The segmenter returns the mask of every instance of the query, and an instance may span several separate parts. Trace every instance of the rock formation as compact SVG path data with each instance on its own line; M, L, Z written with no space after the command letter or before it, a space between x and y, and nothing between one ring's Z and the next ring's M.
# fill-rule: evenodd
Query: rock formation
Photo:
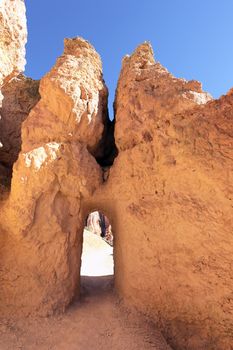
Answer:
M119 150L124 150L132 147L144 141L148 142L152 141L154 132L156 131L155 125L161 121L169 121L175 113L189 109L199 104L204 104L211 99L210 95L202 91L201 84L196 81L187 81L183 79L178 79L173 76L159 63L155 62L151 45L147 42L138 47L132 55L124 57L122 64L122 69L120 74L116 96L115 105L116 122L115 137L116 143Z
M24 70L25 62L25 46L27 38L26 20L25 9L25 5L23 0L15 0L11 1L7 0L2 0L0 4L0 88L4 82L4 81L9 80L13 77L17 75Z
M0 132L0 138L2 142L2 147L0 150L0 161L9 168L11 168L16 160L21 149L21 129L23 121L28 117L30 111L40 99L38 91L39 82L26 77L20 74L13 78L3 86L2 91L4 98L2 102L2 108L0 108L1 121L0 122L1 127Z
M115 139L119 154L106 174L96 160L104 166L104 155L117 154L112 135L107 141L107 131L113 127L108 120L107 107L107 89L104 82L100 57L88 42L80 38L65 39L65 50L49 73L41 80L39 88L41 98L38 104L37 83L20 76L8 82L4 89L6 112L2 106L2 113L16 121L14 91L20 86L18 101L23 122L22 127L15 122L17 132L12 138L17 140L22 128L22 146L18 140L17 153L10 146L6 163L14 164L10 195L0 202L0 304L1 314L32 314L47 315L64 310L78 291L82 244L82 233L88 213L99 210L108 217L113 227L116 289L128 304L136 306L156 322L174 348L193 350L213 349L218 350L231 350L233 342L233 284L232 280L233 178L233 91L215 101L202 90L200 83L175 78L154 59L151 46L147 43L140 45L132 55L124 58L117 88L115 104ZM10 77L13 69L7 71L5 62L1 75ZM11 53L12 61L18 62ZM108 151L103 148L110 144ZM13 1L21 5L23 1Z
M102 64L99 56L92 46L86 40L80 39L65 39L65 45L64 54L57 61L55 65L49 73L41 79L39 91L42 99L32 111L29 117L25 122L22 132L23 142L23 151L27 151L42 143L49 142L55 140L59 141L78 142L85 144L90 152L94 154L97 152L99 143L104 129L104 124L107 117L107 100L108 92L102 77Z
M109 244L113 246L113 237L111 225L107 217L100 212L96 211L94 211L88 215L86 222L86 229L94 234L95 234L101 237Z
M35 312L41 315L46 315L63 309L72 299L78 287L82 240L83 219L80 210L80 203L83 197L91 195L102 179L100 170L94 158L89 155L85 146L79 144L50 142L26 153L21 153L14 167L11 192L10 197L1 211L1 223L9 234L3 238L11 244L3 244L1 255L5 257L1 272L1 284L0 299L3 306L2 314L7 309L15 314L19 313L30 314ZM12 305L17 305L16 309L11 309ZM90 176L86 176L87 172Z
M233 246L232 232L233 226L233 208L232 203L233 185L233 96L232 91L218 100L212 102L209 96L202 91L199 83L175 79L159 64L153 61L150 44L142 44L131 56L124 59L116 96L115 108L116 114L116 124L115 139L120 152L111 170L106 186L95 193L98 202L103 203L111 199L114 204L113 212L117 222L114 228L116 232L116 284L119 292L128 301L155 319L175 349L231 349L233 338L232 258Z
M27 36L25 9L24 1L20 0L8 1L10 0L3 0L0 4L0 184L8 185L11 177L12 167L18 156L21 146L21 125L28 115L30 110L39 100L38 89L38 82L32 80L24 77L21 73L24 69L25 63L25 47Z
M13 250L8 251L3 243L3 253L8 267L2 269L2 278L7 282L0 292L1 300L5 300L5 306L10 310L10 305L18 305L17 310L26 314L36 312L43 315L47 315L54 311L63 310L73 297L78 287L82 242L82 233L84 222L81 211L81 203L84 198L88 198L102 182L102 172L98 164L89 151L94 153L98 146L104 127L105 114L107 102L107 89L102 78L102 71L100 58L92 46L82 38L65 40L65 51L51 71L40 81L40 91L41 99L33 109L22 125L22 150L17 161L14 165L10 196L1 210L1 224L8 233L8 240L12 241ZM13 273L7 269L12 263L13 251L14 259L17 263ZM11 282L16 273L19 277L16 284ZM14 293L17 288L22 293Z

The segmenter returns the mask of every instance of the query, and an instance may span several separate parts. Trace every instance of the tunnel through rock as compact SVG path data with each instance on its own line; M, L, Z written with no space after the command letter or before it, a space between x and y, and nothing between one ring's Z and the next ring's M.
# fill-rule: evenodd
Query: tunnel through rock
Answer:
M114 272L113 247L113 236L111 223L110 223L108 218L100 211L94 211L89 214L86 220L85 227L83 233L83 246L82 251L81 272L81 276L91 276L95 277L100 276L112 276L113 278Z

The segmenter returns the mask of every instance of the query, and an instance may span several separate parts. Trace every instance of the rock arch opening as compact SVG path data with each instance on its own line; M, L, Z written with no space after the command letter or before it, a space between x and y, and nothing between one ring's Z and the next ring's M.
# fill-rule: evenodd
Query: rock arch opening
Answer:
M81 261L81 282L87 277L98 277L109 276L109 279L113 280L114 272L114 238L111 223L106 215L100 211L96 210L89 213L85 221L85 226L83 232L83 241Z

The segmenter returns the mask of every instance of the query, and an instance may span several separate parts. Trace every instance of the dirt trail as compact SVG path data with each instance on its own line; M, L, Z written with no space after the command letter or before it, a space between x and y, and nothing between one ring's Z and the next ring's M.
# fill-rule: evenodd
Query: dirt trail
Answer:
M145 350L149 349L164 350L171 350L162 337L152 324L136 313L125 309L119 301L113 290L113 275L109 276L82 276L82 294L80 300L73 303L65 314L44 319L26 319L15 321L0 320L0 350L85 350ZM84 249L83 263L89 259L93 262L93 241L90 246ZM110 262L111 249L104 243L108 256L105 261ZM98 242L98 256L101 249L103 250L103 244ZM83 271L87 272L88 268L83 267ZM89 260L89 267L92 265ZM109 265L110 270L113 268Z

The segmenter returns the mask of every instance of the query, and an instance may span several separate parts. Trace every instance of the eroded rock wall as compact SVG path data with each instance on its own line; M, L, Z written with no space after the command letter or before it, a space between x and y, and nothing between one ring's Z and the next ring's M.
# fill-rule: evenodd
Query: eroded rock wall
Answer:
M25 58L25 46L27 38L26 16L25 11L25 5L23 0L2 0L0 4L0 88L4 82L4 81L8 80L22 72L26 63Z
M38 83L24 77L20 73L24 71L25 62L25 46L27 38L27 33L25 9L25 5L23 0L2 0L0 4L0 186L9 187L13 163L17 158L21 144L21 124L28 114L33 105L38 101L39 96L35 89Z
M233 96L232 91L218 100L212 102L208 94L202 92L199 83L176 79L159 64L154 62L150 45L144 43L131 56L124 59L118 86L115 105L116 115L116 128L115 139L120 152L111 169L107 183L95 193L94 201L100 202L101 210L105 210L104 203L113 205L116 236L115 247L116 287L125 300L152 317L160 326L163 332L175 349L203 349L230 350L233 343L233 297L232 293L233 213L232 199L233 193Z
M154 134L160 126L160 123L168 123L170 118L176 113L187 110L199 104L203 104L212 99L210 95L202 91L201 84L197 81L188 81L184 79L177 79L164 68L159 62L155 62L151 45L147 42L138 47L131 56L125 56L122 62L122 67L119 79L116 93L115 106L116 124L115 129L115 138L116 144L119 150L124 150L131 148L140 143L153 141Z
M82 242L83 219L80 213L80 207L83 197L89 197L100 184L102 179L99 167L93 158L88 153L85 146L78 143L60 143L53 142L43 145L27 153L21 153L14 167L11 193L8 200L1 210L1 223L7 233L6 239L7 243L2 246L2 262L0 279L1 283L0 299L1 313L11 314L15 316L19 314L27 315L32 314L46 315L63 310L70 302L75 294L79 292L79 273ZM88 172L90 176L86 176Z
M7 234L3 241L11 242L2 245L3 263L1 277L0 304L3 312L47 315L65 308L79 289L79 278L84 220L81 210L83 199L90 197L102 182L102 172L94 157L89 152L95 152L102 136L106 115L108 93L102 77L101 60L92 46L81 38L65 40L65 50L52 69L40 82L41 99L33 109L22 125L22 149L14 166L10 195L7 201L3 203L0 214L2 227Z
M80 38L65 39L65 43L64 54L57 61L55 65L47 75L41 79L39 90L41 99L25 122L22 130L23 144L23 151L27 151L42 143L49 142L53 140L74 142L79 141L86 145L89 151L93 154L98 151L98 146L101 139L107 114L107 103L108 91L105 85L102 75L102 65L101 60L98 54L88 42Z
M12 168L14 163L17 159L19 153L21 149L21 130L23 121L27 118L31 110L39 100L40 96L38 91L39 85L39 81L28 78L21 74L13 78L2 87L2 93L4 98L2 102L2 108L0 108L0 113L1 117L0 124L0 139L2 142L2 146L0 149L0 162L8 168Z

